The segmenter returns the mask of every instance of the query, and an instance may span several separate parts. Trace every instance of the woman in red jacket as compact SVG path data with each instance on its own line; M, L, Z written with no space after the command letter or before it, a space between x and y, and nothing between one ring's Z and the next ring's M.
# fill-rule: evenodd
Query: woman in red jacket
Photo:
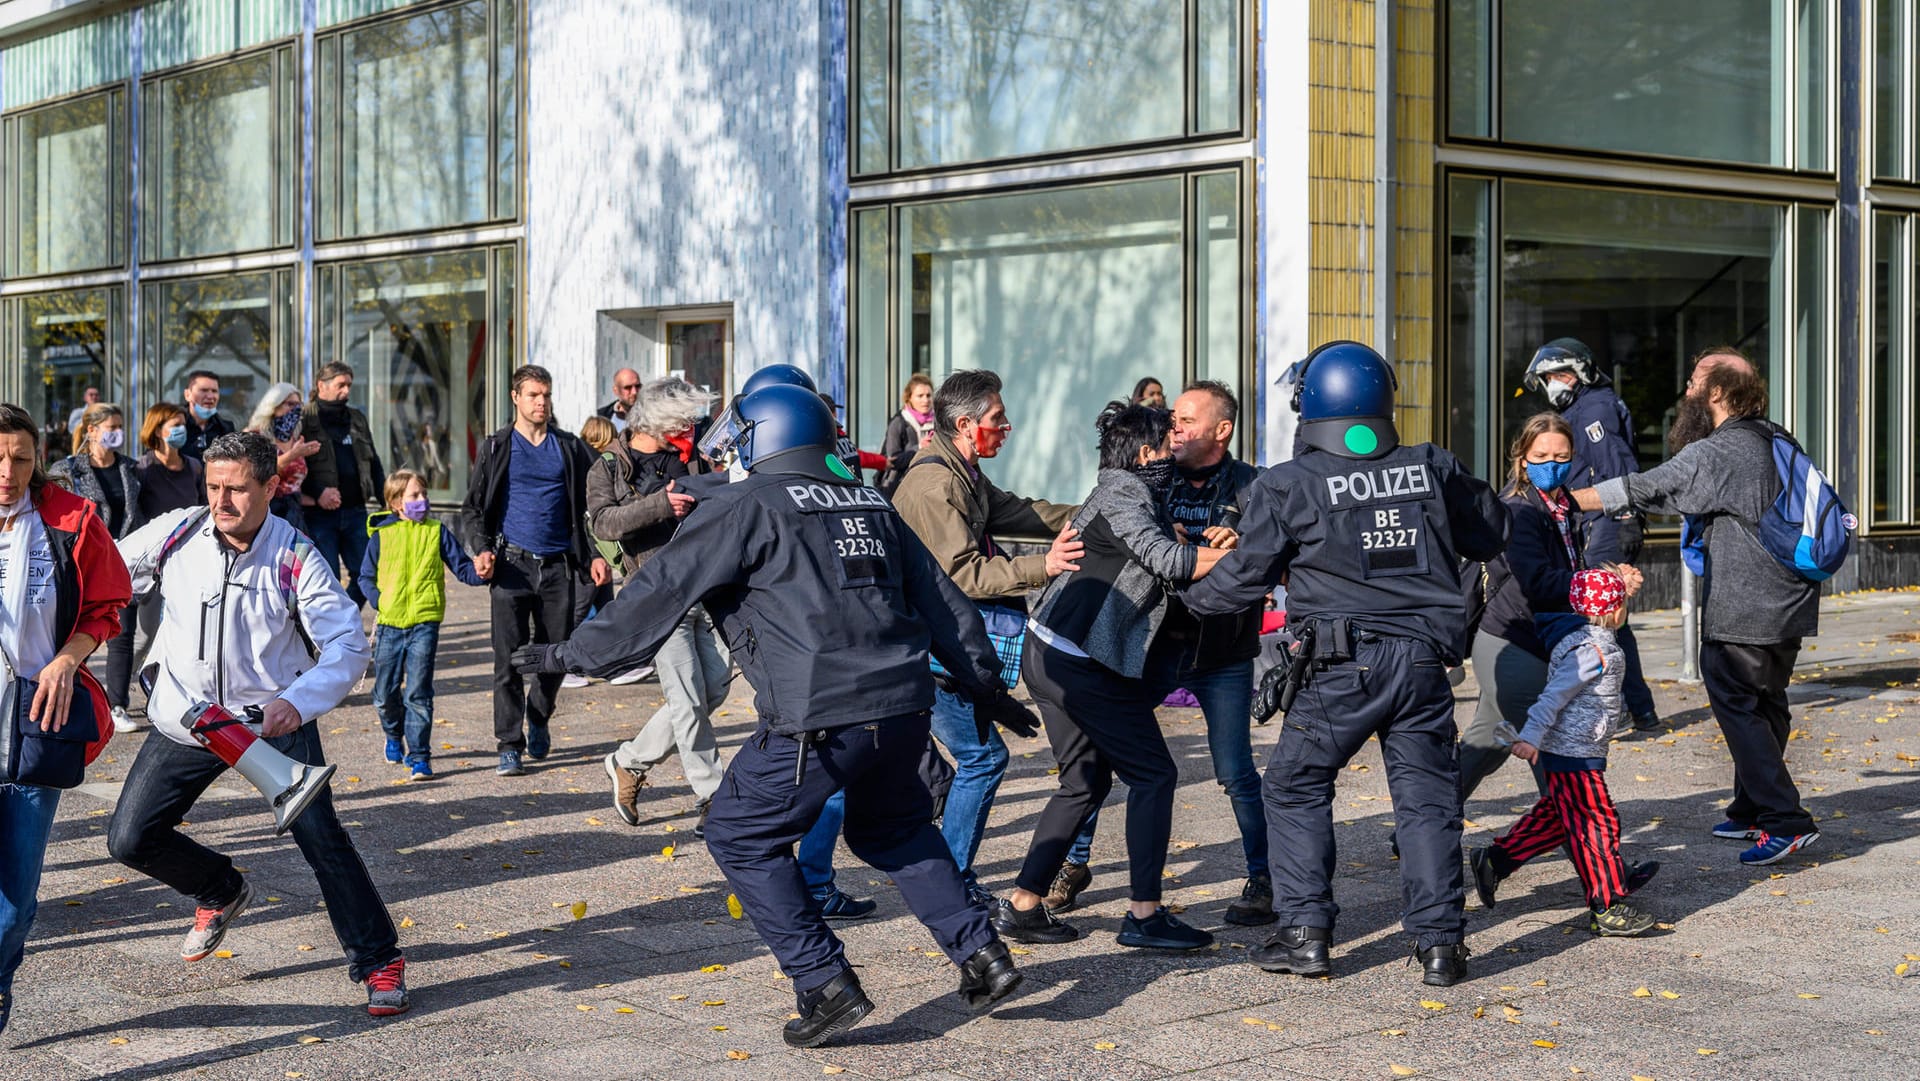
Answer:
M120 613L130 600L130 579L108 530L91 502L50 483L39 468L39 427L24 409L0 402L0 643L15 673L38 681L27 719L47 732L65 726L74 694L90 695L100 738L87 749L90 763L113 733L104 690L84 666L85 658L119 631ZM60 790L0 782L0 1030L4 1030L12 1003L12 984L36 910L37 890ZM13 717L0 717L0 724L13 725Z

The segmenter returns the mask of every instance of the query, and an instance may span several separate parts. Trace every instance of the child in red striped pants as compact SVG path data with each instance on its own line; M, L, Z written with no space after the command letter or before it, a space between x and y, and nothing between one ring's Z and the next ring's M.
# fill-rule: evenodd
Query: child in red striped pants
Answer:
M1628 588L1621 573L1607 567L1575 573L1568 596L1574 612L1586 617L1586 623L1562 637L1551 649L1548 682L1510 748L1511 753L1545 772L1545 795L1493 845L1471 852L1471 868L1482 906L1493 908L1498 883L1532 858L1565 845L1590 903L1589 929L1598 936L1636 936L1653 926L1655 919L1628 903L1626 897L1650 878L1659 866L1652 861L1627 868L1620 854L1620 821L1604 780L1609 741L1623 713L1621 690L1626 662L1614 634L1624 621Z

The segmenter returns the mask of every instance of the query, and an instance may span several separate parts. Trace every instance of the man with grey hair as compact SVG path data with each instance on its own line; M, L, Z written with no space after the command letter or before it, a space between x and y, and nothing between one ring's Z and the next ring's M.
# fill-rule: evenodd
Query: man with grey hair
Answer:
M614 399L596 411L597 415L607 418L614 426L617 432L626 432L632 422L632 412L641 391L641 376L632 368L622 368L613 375Z
M116 860L195 899L197 913L182 945L182 959L194 963L212 954L255 895L230 858L202 846L178 830L189 811L228 766L193 738L186 717L197 701L216 704L248 722L266 742L298 762L319 766L325 761L316 720L339 705L368 667L369 649L356 607L307 538L268 510L279 482L276 448L263 434L243 432L220 436L204 450L207 505L167 513L119 542L136 591L157 590L162 612L148 670L154 674L148 712L155 731L139 749L108 827L108 850ZM349 961L349 976L367 986L369 1014L386 1017L407 1010L408 999L397 929L325 790L290 825L294 840L316 876L328 917Z
M1012 428L996 372L966 369L950 374L934 396L935 437L915 456L893 497L895 507L944 572L983 609L996 609L997 622L1023 623L1026 594L1060 573L1076 569L1084 548L1070 524L1076 509L1002 492L984 474L979 463L998 454ZM971 891L982 894L972 864L1010 754L998 732L978 725L969 699L937 686L932 714L932 734L955 758L955 774L944 808L941 830ZM994 542L994 535L1054 535L1046 553L1011 557Z

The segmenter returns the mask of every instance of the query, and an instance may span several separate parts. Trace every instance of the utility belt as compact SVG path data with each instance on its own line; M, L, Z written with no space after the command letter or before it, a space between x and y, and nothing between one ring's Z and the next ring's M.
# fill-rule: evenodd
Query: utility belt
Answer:
M1294 630L1295 646L1287 652L1286 671L1273 691L1272 704L1281 712L1287 712L1302 689L1310 683L1314 672L1355 660L1355 646L1398 637L1362 627L1347 618L1319 618L1307 621ZM1265 723L1257 711L1255 717ZM1263 705L1256 701L1256 711ZM1273 711L1268 711L1265 717L1270 718Z
M508 561L530 563L542 566L566 562L569 556L565 551L542 556L513 544L499 541L495 549Z
M878 745L881 722L868 721L822 729L782 732L764 726L749 739L764 750L771 739L787 739L797 744L794 780L794 785L797 789L803 785L808 760L818 745L826 742L840 732L848 729L863 728L872 732L874 741Z

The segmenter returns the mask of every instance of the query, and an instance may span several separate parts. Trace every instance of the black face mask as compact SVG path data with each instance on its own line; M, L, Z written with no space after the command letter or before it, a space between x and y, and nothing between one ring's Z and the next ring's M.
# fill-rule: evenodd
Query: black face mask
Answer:
M1169 456L1136 466L1134 472L1150 489L1157 493L1165 492L1172 484L1176 476L1176 468L1173 458Z
M348 403L345 399L335 401L331 400L320 399L316 402L319 412L330 414L337 414L345 411Z

